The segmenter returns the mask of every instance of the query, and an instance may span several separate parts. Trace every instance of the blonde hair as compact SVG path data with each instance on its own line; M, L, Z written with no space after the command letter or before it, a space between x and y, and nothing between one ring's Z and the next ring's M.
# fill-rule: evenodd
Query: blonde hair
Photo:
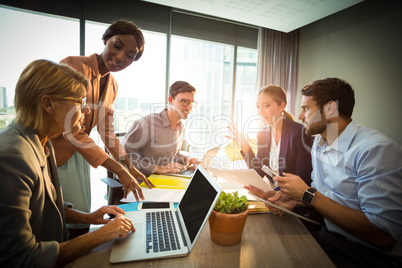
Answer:
M14 102L17 117L16 120L27 127L31 127L38 132L42 132L44 125L44 112L41 104L41 100L44 95L63 97L80 97L88 92L89 86L89 82L84 76L67 65L59 64L46 60L37 60L30 63L23 71L20 76L16 86Z
M264 87L258 92L257 96L261 94L265 94L273 98L275 102L279 105L281 105L281 103L285 103L286 106L287 104L287 99L285 91L280 87L276 85L269 85ZM294 121L295 121L294 116L286 111L284 110L283 112L285 116L289 118Z

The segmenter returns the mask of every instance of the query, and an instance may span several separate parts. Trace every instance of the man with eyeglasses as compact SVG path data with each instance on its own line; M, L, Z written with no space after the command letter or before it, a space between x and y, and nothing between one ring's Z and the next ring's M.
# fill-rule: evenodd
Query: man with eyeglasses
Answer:
M170 87L168 100L170 105L168 109L164 109L159 113L153 113L135 121L122 140L122 144L134 166L147 176L154 173L177 173L185 170L191 165L195 166L200 162L196 159L185 156L179 152L184 141L184 136L185 128L182 119L187 119L190 113L197 103L194 100L196 89L188 83L183 81L176 81Z

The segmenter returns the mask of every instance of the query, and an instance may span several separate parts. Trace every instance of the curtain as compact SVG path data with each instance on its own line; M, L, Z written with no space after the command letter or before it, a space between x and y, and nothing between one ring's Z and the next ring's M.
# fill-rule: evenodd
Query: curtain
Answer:
M295 105L297 90L297 74L298 38L299 32L296 30L289 33L285 33L265 28L259 28L258 45L257 79L257 90L258 90L267 85L274 84L283 88L287 93L287 105L286 110L293 115L295 115Z

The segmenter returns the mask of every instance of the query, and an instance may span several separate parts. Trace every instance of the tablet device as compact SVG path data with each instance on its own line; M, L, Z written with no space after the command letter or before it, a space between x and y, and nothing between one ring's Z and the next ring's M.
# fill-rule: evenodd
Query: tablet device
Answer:
M265 200L249 192L247 193L254 197L258 200L259 200L271 206L279 209L285 212L294 216L299 217L299 218L317 225L321 225L321 224L315 221L298 214L291 211L287 209L274 204L267 200Z

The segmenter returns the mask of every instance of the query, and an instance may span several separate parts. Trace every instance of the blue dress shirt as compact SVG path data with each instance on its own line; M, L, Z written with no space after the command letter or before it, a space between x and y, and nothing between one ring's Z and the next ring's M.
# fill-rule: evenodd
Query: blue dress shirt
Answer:
M378 131L356 125L353 120L330 147L321 135L317 135L313 144L312 157L313 170L312 175L312 185L321 193L343 206L362 211L371 222L380 229L389 234L396 240L397 244L392 252L392 255L402 256L402 147ZM348 238L361 244L369 245L341 229L326 219L326 224L329 231L339 233Z

